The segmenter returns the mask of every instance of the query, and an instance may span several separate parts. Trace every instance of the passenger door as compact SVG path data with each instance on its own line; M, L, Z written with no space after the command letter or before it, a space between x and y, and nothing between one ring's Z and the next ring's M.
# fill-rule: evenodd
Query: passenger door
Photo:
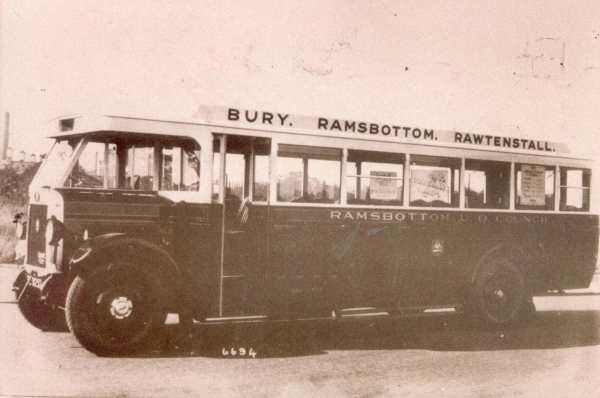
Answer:
M228 135L215 135L214 145L213 192L213 199L222 205L222 229L219 298L219 315L224 317L264 315L265 311L265 298L266 250L267 238L266 229L268 217L267 190L268 185L270 141L263 138Z

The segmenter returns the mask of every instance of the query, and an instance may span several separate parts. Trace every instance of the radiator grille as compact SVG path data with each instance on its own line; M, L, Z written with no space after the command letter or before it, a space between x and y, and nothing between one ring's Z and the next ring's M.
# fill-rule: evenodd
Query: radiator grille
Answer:
M29 212L29 216L27 236L28 241L27 258L28 264L41 267L45 267L46 246L46 241L45 236L47 220L47 205L30 205Z

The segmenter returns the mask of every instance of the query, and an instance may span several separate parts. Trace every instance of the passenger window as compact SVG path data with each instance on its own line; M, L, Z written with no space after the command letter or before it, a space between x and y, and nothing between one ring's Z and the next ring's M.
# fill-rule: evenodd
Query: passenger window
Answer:
M347 203L352 204L401 206L403 201L403 190L404 164L405 156L401 154L350 150L348 154L347 173Z
M116 145L112 144L108 146L109 153L108 160L108 167L105 167L105 143L89 142L84 149L64 184L64 187L102 189L104 186L104 174L108 170L108 188L116 188Z
M229 135L225 137L226 141L225 200L240 201L250 199L250 194L253 202L267 202L268 198L270 162L270 140L264 138ZM213 163L212 196L213 203L219 201L221 170L221 140L218 135L213 142Z
M215 140L214 144L213 157L213 166L212 189L212 193L211 198L213 202L217 202L219 199L220 180L221 172L221 160L220 162L221 156L219 150L219 141Z
M330 148L313 147L289 145L280 145L277 162L278 181L277 190L277 201L282 202L315 203L339 203L341 174L341 150Z
M128 148L127 153L127 163L125 177L125 185L126 189L149 191L153 190L154 168L154 163L153 159L154 147L133 146Z
M560 211L589 211L590 207L590 191L591 171L588 169L580 169L561 167L560 170Z
M225 181L225 200L237 200L241 201L245 196L245 159L243 154L228 153L226 154ZM221 156L219 152L215 152L213 159L213 200L218 200L219 184L219 179L221 167L221 163L220 162Z
M200 162L200 152L197 147L165 146L162 150L162 171L161 190L168 191L199 191Z
M410 205L417 207L459 207L459 193L461 160L460 159L413 155L410 164Z
M270 166L269 161L269 155L255 155L254 162L254 176L253 197L253 201L258 202L267 202L268 197L269 177L269 170Z
M472 160L466 159L465 164L465 208L490 209L509 209L510 185L510 163L487 161Z
M549 166L526 164L515 164L516 178L516 201L515 208L519 210L553 210L555 197L554 184L555 174L553 166Z

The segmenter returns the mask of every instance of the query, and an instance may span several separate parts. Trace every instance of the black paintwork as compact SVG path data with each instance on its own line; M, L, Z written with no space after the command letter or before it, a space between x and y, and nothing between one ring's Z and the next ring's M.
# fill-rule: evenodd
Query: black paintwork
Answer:
M225 205L211 204L172 203L155 193L124 191L59 189L65 200L65 225L68 233L64 240L66 261L82 243L83 232L87 229L91 237L118 232L153 243L168 252L181 271L186 301L204 316L242 316L268 314L285 318L331 313L332 309L363 307L393 308L453 305L460 303L478 267L487 256L501 255L508 256L523 269L534 292L556 289L589 287L595 268L598 245L598 217L594 215L543 213L517 213L478 211L418 210L393 210L382 208L355 209L328 207L250 205L248 221L244 223L238 213L240 202L226 201ZM222 243L225 248L223 262L223 305L220 313L221 257Z

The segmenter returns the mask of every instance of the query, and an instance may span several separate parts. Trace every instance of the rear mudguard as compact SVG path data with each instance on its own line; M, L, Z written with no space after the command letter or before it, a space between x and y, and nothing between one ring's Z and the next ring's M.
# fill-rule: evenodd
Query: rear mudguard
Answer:
M477 277L487 262L492 259L501 258L506 258L515 264L523 273L528 283L533 279L533 275L535 271L522 249L514 245L499 244L486 252L477 263L475 270L471 276L470 284L474 283Z

